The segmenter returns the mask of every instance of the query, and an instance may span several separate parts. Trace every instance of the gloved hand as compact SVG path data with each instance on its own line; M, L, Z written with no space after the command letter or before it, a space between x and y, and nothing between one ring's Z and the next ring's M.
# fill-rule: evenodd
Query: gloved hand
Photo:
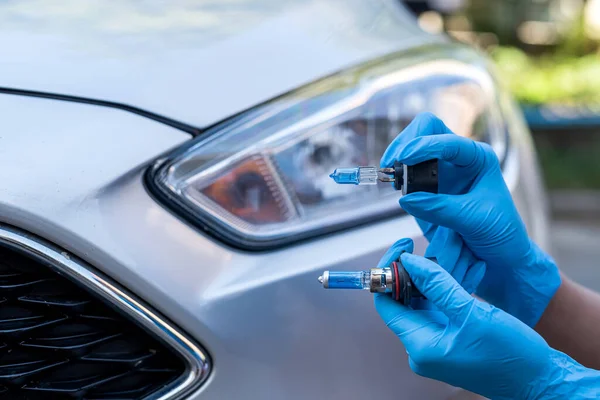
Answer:
M375 306L381 317L403 343L409 356L410 367L417 374L451 384L493 399L596 399L600 394L600 372L585 368L566 355L549 347L541 336L517 319L497 308L472 297L440 266L424 258L407 253L403 253L400 259L419 290L436 306L437 310L417 310L394 301L389 295L375 293ZM406 239L394 245L379 264L387 265L412 246Z
M530 240L503 178L497 157L489 145L455 135L435 116L426 113L418 116L390 145L381 159L381 167L390 167L395 160L411 165L430 159L439 159L440 194L418 192L401 197L400 204L406 211L416 217L426 237L431 241L442 226L458 232L477 259L486 261L486 273L476 291L482 298L513 315L530 326L535 326L562 281L554 261ZM474 283L466 281L461 283L468 286Z

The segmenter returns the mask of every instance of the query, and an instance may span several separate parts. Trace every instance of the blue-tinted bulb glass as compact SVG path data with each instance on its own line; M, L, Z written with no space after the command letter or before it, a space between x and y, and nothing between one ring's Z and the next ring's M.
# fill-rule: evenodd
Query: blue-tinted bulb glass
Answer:
M328 287L331 289L368 289L370 281L370 276L368 271L330 271L329 274Z
M357 167L355 168L339 168L335 169L333 173L329 175L336 183L341 184L352 184L359 185L359 168Z

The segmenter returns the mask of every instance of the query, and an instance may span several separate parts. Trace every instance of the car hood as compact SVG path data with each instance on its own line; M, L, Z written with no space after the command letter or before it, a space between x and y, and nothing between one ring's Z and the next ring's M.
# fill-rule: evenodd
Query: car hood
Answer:
M411 15L394 0L215 0L193 1L188 0L154 1L121 0L117 1L91 0L20 0L0 3L0 45L3 61L0 65L0 87L76 96L125 104L197 127L204 127L323 76L380 55L440 39L423 33Z

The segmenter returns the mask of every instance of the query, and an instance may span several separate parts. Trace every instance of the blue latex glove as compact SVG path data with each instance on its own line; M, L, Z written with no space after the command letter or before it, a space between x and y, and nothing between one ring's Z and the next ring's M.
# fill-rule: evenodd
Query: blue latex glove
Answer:
M425 257L431 259L435 259L437 263L450 273L453 278L460 283L469 294L473 293L484 277L486 270L486 266L485 262L478 260L472 253L458 233L447 228L443 227L437 227L433 232L430 242L425 252Z
M422 192L405 195L399 202L405 210L416 217L426 237L431 241L439 230L444 227L458 232L476 258L485 261L487 266L486 273L476 291L479 296L513 315L530 326L535 326L562 281L554 261L530 240L503 178L497 157L489 145L455 135L437 118L431 114L425 113L418 116L390 145L381 159L381 167L391 166L395 160L411 165L430 159L439 159L440 195ZM469 287L476 283L465 280L461 283Z
M493 399L596 399L600 394L600 373L582 366L568 356L549 347L542 337L525 324L500 309L471 297L451 275L438 265L424 258L407 253L403 253L400 259L419 290L436 306L437 310L417 310L393 301L389 295L375 294L375 306L382 319L403 343L409 356L410 367L417 374L451 384ZM397 257L401 252L410 250L412 244L406 239L395 244L382 259L380 265L386 265Z

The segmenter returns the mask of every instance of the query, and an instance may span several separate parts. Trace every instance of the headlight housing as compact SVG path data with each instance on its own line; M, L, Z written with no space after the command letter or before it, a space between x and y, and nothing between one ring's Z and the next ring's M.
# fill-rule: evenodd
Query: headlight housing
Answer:
M502 160L507 148L507 134L498 105L494 82L486 67L486 61L470 49L453 46L442 48L428 48L386 57L331 76L243 113L230 121L218 125L156 164L149 171L147 182L160 199L202 229L236 247L257 250L283 245L313 236L356 225L401 212L397 202L399 195L389 185L365 186L337 186L328 176L335 167L378 164L380 157L390 141L421 111L430 111L439 116L454 132L490 143Z

